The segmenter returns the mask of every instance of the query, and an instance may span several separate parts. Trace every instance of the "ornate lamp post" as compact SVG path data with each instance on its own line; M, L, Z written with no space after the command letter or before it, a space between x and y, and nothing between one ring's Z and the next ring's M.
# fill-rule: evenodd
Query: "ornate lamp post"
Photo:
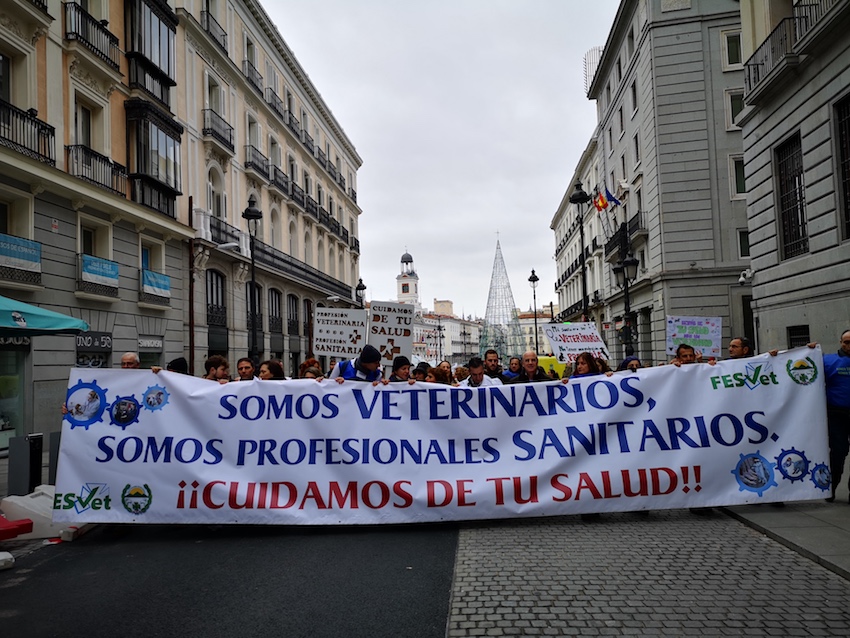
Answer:
M357 300L362 308L364 307L364 295L367 288L363 281L360 277L358 283L355 289L356 293Z
M619 231L620 236L619 259L613 270L618 286L622 288L624 293L624 326L622 332L622 340L627 351L632 345L633 339L633 319L631 311L629 286L637 277L639 261L630 251L627 222L622 222Z
M255 251L255 241L258 222L262 219L263 213L256 206L256 201L253 195L248 199L248 207L243 211L242 216L247 222L250 236L251 282L250 305L250 312L251 320L250 331L249 356L256 366L259 360L259 354L257 330L258 325L256 278Z
M539 282L539 278L536 274L534 269L532 269L531 274L528 280L533 290L534 327L535 349L535 353L539 353L539 342L537 320L536 291Z
M585 249L584 220L584 206L592 201L592 197L585 192L582 187L582 183L580 181L576 183L574 191L571 195L569 201L576 206L580 237L580 258L581 272L582 294L582 321L588 321L588 300L586 274Z

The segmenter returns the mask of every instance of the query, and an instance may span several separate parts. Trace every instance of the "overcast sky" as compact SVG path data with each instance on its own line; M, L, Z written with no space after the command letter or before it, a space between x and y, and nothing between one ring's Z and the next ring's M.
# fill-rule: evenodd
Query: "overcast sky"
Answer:
M429 0L423 3L394 0L265 0L264 7L364 161L357 178L361 251L360 271L368 300L395 301L401 254L410 251L419 277L422 306L433 309L433 298L453 300L455 313L484 317L498 235L517 307L531 308L532 292L527 280L533 267L539 277L538 308L555 300L554 233L548 228L596 123L595 106L584 94L583 56L592 46L604 46L619 0Z

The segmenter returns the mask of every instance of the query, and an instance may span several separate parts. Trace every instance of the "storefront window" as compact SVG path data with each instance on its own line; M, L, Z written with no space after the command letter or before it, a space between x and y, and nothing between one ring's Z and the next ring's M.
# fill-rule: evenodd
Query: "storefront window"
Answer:
M8 448L10 438L24 434L23 422L24 394L24 381L23 374L26 352L19 350L0 350L0 449Z

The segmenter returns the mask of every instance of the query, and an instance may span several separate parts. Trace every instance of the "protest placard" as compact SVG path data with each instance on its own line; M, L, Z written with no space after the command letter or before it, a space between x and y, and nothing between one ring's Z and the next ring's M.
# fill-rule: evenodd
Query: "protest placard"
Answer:
M572 364L575 360L577 355L586 351L591 353L595 357L600 357L606 360L610 358L606 344L599 334L595 322L576 322L567 324L545 324L545 331L554 355L559 362Z
M316 308L314 312L313 351L314 355L326 355L344 358L352 358L358 355L366 343L367 331L367 311L356 309Z
M721 350L722 318L715 317L667 316L666 345L666 351L668 355L674 355L679 344L686 344L692 346L698 352L702 353L705 358L712 357L720 357Z
M392 366L393 359L401 354L409 358L412 356L413 342L414 306L409 304L372 301L369 310L369 321L368 343L376 348L381 354L381 366Z

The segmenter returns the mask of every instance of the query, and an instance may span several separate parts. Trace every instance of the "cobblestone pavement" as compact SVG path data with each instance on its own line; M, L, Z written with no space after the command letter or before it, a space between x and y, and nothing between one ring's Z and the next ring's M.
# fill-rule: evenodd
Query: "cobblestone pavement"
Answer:
M451 637L480 636L796 636L850 636L850 582L716 510L698 516L684 509L649 514L607 514L588 522L576 516L467 525L460 533L447 635Z

